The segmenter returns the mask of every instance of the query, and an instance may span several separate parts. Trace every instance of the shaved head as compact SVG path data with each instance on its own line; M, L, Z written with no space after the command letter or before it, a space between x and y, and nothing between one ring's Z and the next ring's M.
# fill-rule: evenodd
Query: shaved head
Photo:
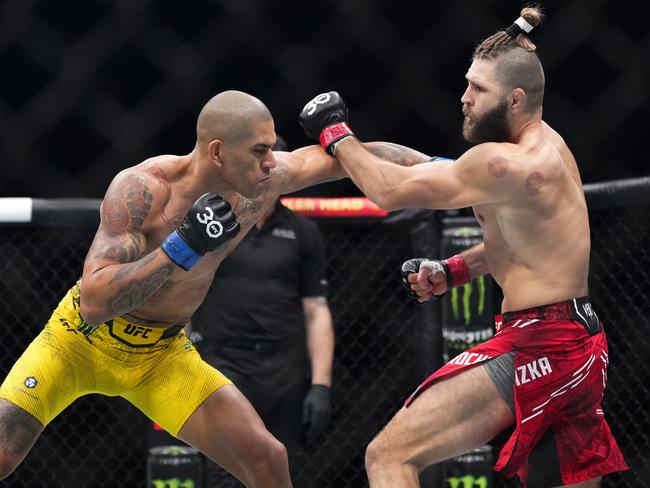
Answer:
M535 52L529 52L521 48L517 48L510 51L505 55L500 56L495 60L497 64L496 69L497 77L503 86L505 90L511 90L515 88L522 88L526 93L527 97L525 109L529 111L535 110L542 105L543 99L545 80L543 69L539 59Z
M253 123L261 121L272 120L272 115L266 106L258 99L246 93L232 90L219 93L208 101L201 110L197 120L197 143L206 144L215 139L219 139L226 143L236 143L248 137L253 135Z

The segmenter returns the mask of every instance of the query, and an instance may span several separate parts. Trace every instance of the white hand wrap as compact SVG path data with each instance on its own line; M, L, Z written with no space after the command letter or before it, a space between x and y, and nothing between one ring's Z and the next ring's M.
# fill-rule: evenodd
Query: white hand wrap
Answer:
M425 268L429 269L428 276L432 275L438 272L442 272L445 273L445 270L443 266L440 261L432 260L428 260L424 259L420 264L420 269Z

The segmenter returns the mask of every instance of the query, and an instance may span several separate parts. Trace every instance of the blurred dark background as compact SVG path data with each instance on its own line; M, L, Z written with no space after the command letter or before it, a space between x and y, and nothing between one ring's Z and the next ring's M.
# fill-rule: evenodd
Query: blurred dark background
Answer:
M241 89L261 98L275 115L277 129L294 148L310 143L297 125L297 112L319 91L340 90L351 110L351 125L363 140L392 140L431 154L457 156L468 147L460 135L460 100L474 44L516 19L523 2L512 0L448 0L444 2L365 0L323 1L207 0L0 0L0 197L101 197L115 173L158 153L188 153L194 145L196 116L204 103L219 90ZM341 350L337 351L334 426L324 443L306 451L297 486L362 486L364 446L424 375L402 366L413 359L413 346L422 347L421 337L412 335L413 312L393 274L408 251L409 230L378 227L353 229L342 227L326 226L335 317ZM585 183L650 175L646 150L650 81L650 31L639 0L548 0L544 6L548 19L532 34L546 71L545 119L564 136L579 162ZM645 487L648 476L647 449L647 314L647 207L593 212L594 241L594 295L602 299L607 323L616 322L611 335L612 371L607 408L614 412L612 424L634 472L609 478L609 486ZM52 423L18 472L4 486L138 486L145 476L145 418L123 402L87 396ZM1 236L0 289L3 302L2 368L4 372L45 321L53 305L77 275L95 223L55 229L9 229ZM301 194L327 196L359 194L350 182L336 182L305 190ZM365 266L379 273L369 281ZM390 372L389 382L376 371ZM354 270L364 278L352 280Z
M460 98L465 86L464 76L473 46L499 28L507 27L517 17L523 2L511 0L457 0L444 2L347 0L342 2L238 0L99 0L89 1L1 0L0 5L0 155L1 161L0 196L63 197L100 197L115 173L156 153L187 153L193 148L195 119L203 104L216 92L228 89L244 90L261 98L275 115L277 129L294 148L309 143L297 124L297 112L319 91L340 90L351 110L351 124L362 139L400 142L430 154L456 156L468 147L460 136ZM585 183L650 174L644 143L649 128L650 36L645 17L639 15L640 1L571 0L546 2L547 19L532 36L546 70L547 88L544 118L564 136L578 159ZM350 183L338 181L302 193L325 196L358 194Z

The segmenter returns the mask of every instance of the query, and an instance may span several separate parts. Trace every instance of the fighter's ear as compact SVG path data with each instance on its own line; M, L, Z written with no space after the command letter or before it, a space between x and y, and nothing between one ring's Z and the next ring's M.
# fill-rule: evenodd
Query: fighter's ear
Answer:
M218 165L222 164L221 158L222 152L222 141L218 139L213 139L208 145L208 156L210 160L214 163Z
M516 113L523 111L525 106L526 100L526 95L525 91L521 88L514 88L510 93L508 97L508 107L511 111Z

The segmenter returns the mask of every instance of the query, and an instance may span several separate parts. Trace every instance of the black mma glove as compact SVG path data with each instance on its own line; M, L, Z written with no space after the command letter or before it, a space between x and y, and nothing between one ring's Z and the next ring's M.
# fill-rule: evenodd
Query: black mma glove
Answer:
M162 249L173 262L185 270L189 270L205 254L217 248L235 237L240 229L240 225L237 221L229 203L214 191L205 194L198 199L188 211L181 225L165 239L161 245Z
M303 402L303 410L302 421L303 429L307 441L311 441L323 432L329 424L331 417L331 412L330 389L327 385L313 384Z
M355 135L348 126L348 110L343 100L335 90L318 95L306 104L299 116L299 122L307 136L313 139L318 139L323 148L329 153L334 155L333 149L335 144L344 138Z
M458 254L444 260L432 260L424 258L413 258L406 261L402 264L401 271L402 282L408 292L410 297L417 300L418 296L416 292L412 290L407 278L408 274L413 273L418 273L423 262L425 262L426 267L431 269L430 275L441 270L444 274L447 286L447 290L460 286L470 281L469 271L463 257ZM434 298L439 298L445 295L446 292L439 295L433 295Z
M418 296L416 292L412 289L408 280L408 275L412 273L419 274L419 269L421 262L425 260L425 258L412 258L402 263L401 269L401 275L402 283L406 290L410 298L417 300Z

